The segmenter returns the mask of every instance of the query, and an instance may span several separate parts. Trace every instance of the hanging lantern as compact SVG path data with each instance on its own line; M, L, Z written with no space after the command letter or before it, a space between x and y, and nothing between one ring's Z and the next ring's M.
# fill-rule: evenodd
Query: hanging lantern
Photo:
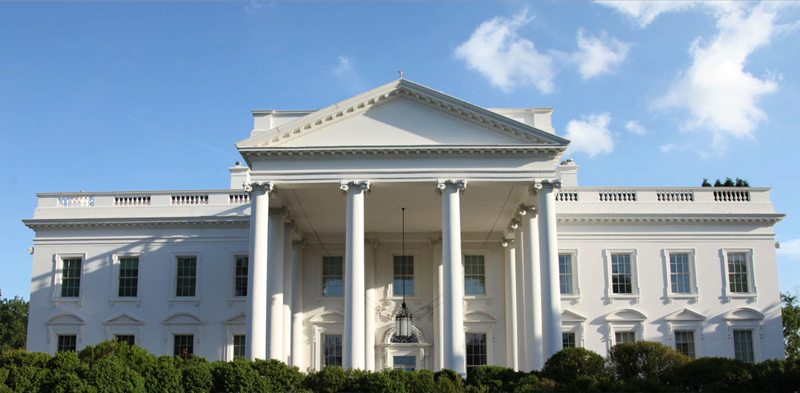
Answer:
M396 316L396 331L395 335L399 338L409 338L413 336L412 329L412 324L413 316L408 311L404 302L400 311Z

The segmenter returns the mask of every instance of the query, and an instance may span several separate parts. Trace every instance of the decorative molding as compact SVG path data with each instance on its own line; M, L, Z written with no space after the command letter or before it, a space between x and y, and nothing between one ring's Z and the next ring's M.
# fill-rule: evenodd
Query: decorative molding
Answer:
M430 247L433 248L441 245L442 243L442 239L440 235L439 237L433 238L429 238L428 242Z
M539 180L534 180L529 189L530 194L536 194L540 191L544 189L545 187L552 188L556 191L562 188L562 184L561 180L555 179L557 180L544 179Z
M442 192L448 187L453 187L457 189L461 195L463 194L467 186L467 179L455 179L457 180L449 179L437 179L436 191L438 195L442 195Z
M112 218L90 219L40 219L22 220L25 225L34 230L54 228L103 228L134 227L159 227L192 226L235 227L249 227L250 219L247 215L242 217L181 217L165 218L161 217L151 218Z
M244 148L239 151L248 162L280 159L285 160L319 160L344 159L393 158L391 159L437 156L463 156L475 158L498 156L502 158L507 157L524 157L545 156L556 157L565 150L561 147L537 146L513 146L502 147L460 146L375 146L353 147L319 148L310 147L296 148L270 148L266 151L261 148Z
M524 216L528 214L532 214L534 216L538 213L538 209L534 206L529 206L522 204L521 204L517 207L516 216L520 217ZM521 223L521 220L515 220L513 221L517 221L518 224Z
M302 240L296 240L292 241L292 247L295 248L299 248L304 249L306 246L306 242L303 238Z
M583 214L567 215L562 214L557 216L558 223L754 223L771 225L775 225L783 219L784 214L732 214L694 215L689 214L685 215L651 215L647 214L635 215L603 215Z
M269 208L269 216L281 215L285 217L283 218L288 218L290 213L288 209L284 208Z

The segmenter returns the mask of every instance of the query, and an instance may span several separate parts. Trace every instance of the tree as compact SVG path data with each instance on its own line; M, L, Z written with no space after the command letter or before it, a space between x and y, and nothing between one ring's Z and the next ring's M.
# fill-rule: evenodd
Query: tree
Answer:
M4 299L0 300L0 353L10 349L26 349L29 303L15 295L14 299Z
M783 333L785 344L785 350L786 358L790 360L800 360L800 305L798 305L798 296L792 296L789 292L781 294L783 325Z
M711 184L709 183L707 178L704 178L701 186L704 187L711 187Z

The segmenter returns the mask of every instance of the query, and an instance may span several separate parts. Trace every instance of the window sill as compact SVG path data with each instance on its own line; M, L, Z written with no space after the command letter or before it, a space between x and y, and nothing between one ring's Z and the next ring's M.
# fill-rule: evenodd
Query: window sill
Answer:
M573 301L580 302L581 296L576 294L561 294L560 297L562 301Z
M84 301L82 297L76 297L74 298L58 298L52 299L52 307L56 308L57 307L61 304L77 304L78 307L83 307L83 303Z
M671 303L675 300L683 300L698 301L700 295L696 294L669 294L667 297L669 303Z
M492 303L492 298L487 296L488 295L464 295L463 300L468 301L485 301L487 305L491 305Z
M246 302L248 298L245 296L241 296L239 297L230 297L227 301L229 307L232 307L234 304L239 303L244 303Z
M756 293L729 293L725 295L725 297L727 299L727 303L735 299L743 299L748 300L757 301L758 294Z
M608 295L608 300L612 303L616 300L625 301L634 300L636 304L640 302L640 295L636 294L611 294L613 295Z
M327 302L343 302L344 300L344 296L318 296L316 299L317 304L321 304Z

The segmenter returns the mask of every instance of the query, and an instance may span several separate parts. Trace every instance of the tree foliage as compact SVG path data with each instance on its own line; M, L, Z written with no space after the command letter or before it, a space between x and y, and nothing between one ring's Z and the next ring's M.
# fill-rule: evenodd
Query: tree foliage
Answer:
M727 177L723 183L720 179L716 180L713 186L716 187L750 187L749 181L736 177L735 180ZM707 178L704 178L701 187L711 187L711 184L709 183Z
M29 309L29 303L22 298L16 296L12 299L4 299L0 300L0 353L4 352L11 349L22 349L26 348L28 319Z
M785 351L787 360L800 361L800 306L798 303L798 297L794 296L787 292L781 294L783 325L783 335L785 343Z

